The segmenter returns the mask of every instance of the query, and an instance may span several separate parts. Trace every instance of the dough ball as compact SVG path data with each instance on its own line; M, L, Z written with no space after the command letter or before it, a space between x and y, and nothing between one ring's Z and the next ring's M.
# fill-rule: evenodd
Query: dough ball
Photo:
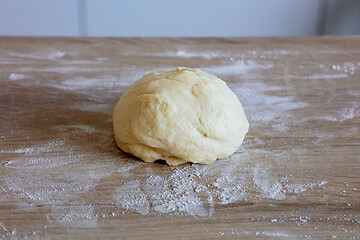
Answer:
M229 89L224 81L212 75L197 69L179 67L175 70L169 71L154 72L146 75L133 84L121 97L114 109L113 114L114 133L116 142L123 151L136 156L146 162L151 162L162 159L170 165L177 165L188 162L208 164L219 158L224 158L234 153L242 143L250 127L241 104L234 93Z

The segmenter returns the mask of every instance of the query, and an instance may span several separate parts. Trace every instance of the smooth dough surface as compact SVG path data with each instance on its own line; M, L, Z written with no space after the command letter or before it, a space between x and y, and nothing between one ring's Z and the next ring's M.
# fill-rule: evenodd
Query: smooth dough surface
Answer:
M113 114L114 133L116 142L123 151L138 157L146 162L152 162L158 160L164 160L170 165L176 165L188 162L204 164L211 163L217 159L227 157L235 152L242 143L250 127L241 104L234 93L229 89L224 81L212 75L197 69L179 67L175 70L171 71L154 72L146 75L133 84L121 97L114 109Z

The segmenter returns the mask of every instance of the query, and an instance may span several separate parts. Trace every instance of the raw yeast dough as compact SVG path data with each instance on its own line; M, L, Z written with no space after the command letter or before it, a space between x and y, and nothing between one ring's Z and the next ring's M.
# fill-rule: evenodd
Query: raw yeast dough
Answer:
M224 158L234 153L241 144L250 127L241 104L234 93L229 89L224 81L212 75L197 69L179 67L175 70L169 71L154 72L146 75L133 84L121 97L113 110L113 119L115 139L119 147L124 151L138 157L147 163L162 159L170 165L177 165L188 162L204 164L211 163L219 158Z

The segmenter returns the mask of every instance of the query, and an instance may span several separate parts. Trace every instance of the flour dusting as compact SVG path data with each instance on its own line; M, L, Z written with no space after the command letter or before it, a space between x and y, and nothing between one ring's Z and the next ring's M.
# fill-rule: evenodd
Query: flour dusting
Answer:
M147 200L147 194L143 193L139 186L139 182L138 180L136 181L132 181L128 182L121 186L116 189L115 193L114 198L117 204L118 204L123 208L127 210L130 210L135 211L142 214L148 214L149 212L149 203Z
M292 80L306 79L311 82L330 81L353 79L360 67L360 63L346 62L315 66L319 73L307 76L291 74L283 66L277 80L270 85L262 72L267 69L280 70L275 60L285 56L300 58L301 52L281 49L267 50L246 50L233 53L226 51L191 51L185 48L155 53L124 52L121 57L136 56L174 57L186 61L191 58L208 63L202 69L223 78L241 101L250 123L250 131L243 145L231 156L208 165L189 164L173 167L158 163L146 164L121 152L114 143L111 125L111 112L113 107L109 100L115 101L124 90L145 74L154 71L170 70L178 67L170 65L163 67L150 66L139 68L136 64L119 67L101 65L112 59L96 56L93 60L68 60L73 54L49 48L29 53L9 53L5 59L9 64L13 64L8 58L18 63L18 67L7 72L4 78L9 80L9 84L28 87L36 85L69 95L74 95L87 101L75 101L63 107L70 111L79 110L88 118L86 123L59 123L46 129L56 134L56 139L38 140L32 144L26 141L19 142L17 147L9 148L5 143L0 152L2 175L0 179L0 196L13 204L19 212L43 214L49 225L88 228L100 226L99 218L121 218L121 215L134 214L157 216L169 216L184 215L196 218L216 215L218 209L230 204L258 202L262 199L272 203L287 204L297 198L305 197L315 189L322 194L328 186L328 179L318 179L316 174L303 178L299 172L312 171L308 147L315 147L324 153L329 149L327 143L339 137L337 132L325 134L321 128L321 122L342 128L351 120L360 116L359 94L355 89L348 93L352 98L351 102L334 107L326 113L320 111L320 102L313 113L307 109L316 105L312 102L304 102L302 96L293 95ZM251 231L231 229L218 232L220 236L259 235L265 237L277 238L298 237L284 231ZM306 216L294 216L288 221L298 225L311 223L312 219ZM342 132L342 138L358 136L359 127L351 126ZM8 236L16 234L16 230L7 222L0 224L0 230ZM333 220L359 222L358 217L354 215L341 218L335 216ZM302 124L307 121L313 121L320 125L317 129L305 129ZM11 134L2 132L0 138L4 143L12 141ZM280 217L266 219L268 223L276 224L287 221ZM295 146L292 141L295 136L304 146ZM224 58L220 64L213 64L212 58ZM36 65L21 65L19 61L40 63ZM52 62L51 66L43 68L42 61ZM341 189L340 196L352 193ZM345 202L344 207L354 206L353 202ZM29 72L35 72L37 76L36 82ZM304 62L297 69L309 67ZM99 119L93 119L94 113L99 114ZM325 192L320 198L327 201ZM328 155L335 162L337 156ZM313 92L314 102L318 96ZM266 215L262 218L255 221L264 221ZM278 146L273 145L275 137ZM320 163L325 159L316 158ZM324 170L330 166L324 164Z
M339 110L335 111L331 114L333 115L321 116L316 116L315 119L320 119L325 121L334 122L338 122L342 123L347 120L352 119L356 117L360 116L360 105L356 102L354 102L350 105L345 106Z
M282 154L270 151L266 151L259 148L264 142L257 138L245 141L241 154L235 154L227 159L219 160L210 165L187 165L176 167L167 167L163 172L157 172L156 165L147 164L146 171L141 170L145 166L134 160L122 163L116 158L111 158L97 154L99 161L87 163L86 171L77 172L71 167L84 161L92 156L91 152L72 150L67 150L67 154L57 154L53 149L68 149L67 140L75 134L100 134L107 141L113 138L111 129L105 131L89 125L79 124L53 126L52 130L65 134L64 140L51 142L44 145L27 146L16 149L3 150L0 154L12 154L12 158L5 166L11 174L4 177L2 188L6 193L33 204L43 204L51 206L49 216L54 220L60 223L70 222L79 219L90 227L96 225L96 219L90 202L85 202L81 197L95 190L98 182L116 173L121 173L121 181L113 190L112 199L118 208L123 209L123 213L132 212L145 215L150 214L162 214L200 216L212 216L216 210L216 205L226 205L254 197L248 190L256 192L255 198L264 198L280 201L301 194L309 189L325 185L326 181L301 182L292 176L290 169L284 169L282 174L278 174L275 167L267 163L267 159L277 159L277 164L282 164L300 154L297 150L291 150ZM273 130L283 132L289 130L289 126L285 125L291 117L291 110L304 108L308 104L300 101L291 96L275 96L271 94L284 88L258 82L241 84L229 83L229 85L240 98L250 122L251 126L270 124ZM84 90L94 87L110 91L117 84L113 77L99 79L79 78L62 81L57 87L67 91ZM65 212L58 207L59 204L72 206ZM104 110L110 111L105 102L96 104L103 104ZM89 99L98 99L96 95L89 95ZM249 66L249 61L240 63ZM34 170L42 173L34 175ZM129 73L139 74L136 70ZM142 175L138 175L138 171L143 171ZM73 104L69 109L77 107ZM27 170L22 170L25 165Z
M9 80L16 80L29 79L33 79L31 78L33 77L29 76L23 74L11 73L9 76Z
M78 201L74 201L70 203L67 203L66 207L62 206L54 205L51 208L52 212L51 221L55 220L60 223L70 225L68 226L75 227L84 226L89 228L97 226L97 219L94 213L94 211L92 206L93 205Z
M76 152L67 149L66 154L55 151L64 147L68 148L65 141L55 141L48 143L19 149L3 151L0 154L12 154L12 160L8 161L4 166L7 170L7 174L3 175L0 184L0 192L15 198L26 204L21 204L24 209L31 211L35 205L43 205L49 207L49 218L59 223L81 222L82 226L91 227L96 226L97 219L95 217L91 203L87 203L83 201L81 196L95 188L97 182L101 179L110 175L114 170L112 165L95 163L79 172L73 166L80 164L84 160L88 159L92 154L88 152Z
M345 62L339 65L335 65L337 64L331 66L331 70L332 68L333 70L347 73L351 75L354 75L356 71L360 68L360 62L356 63L349 62Z
M348 78L348 74L319 74L315 75L311 75L306 77L306 78L311 79L333 79Z
M54 60L59 59L65 56L66 54L65 52L54 50L56 49L45 49L42 51L35 52L29 53L9 53L10 56L18 57L23 58L35 59L40 60Z
M300 109L306 107L308 104L304 102L298 101L297 102L293 96L274 96L266 93L268 92L281 90L281 87L271 86L267 86L266 84L258 82L259 83L247 83L240 86L233 84L229 84L229 85L237 95L240 100L249 119L254 122L269 123L275 121L277 121L275 128L283 130L287 129L286 125L281 127L279 121L283 121L283 119L287 119L291 117L290 110Z
M286 127L286 123L276 123L278 124L274 124L271 126L273 130L280 132L286 132L291 129L287 126Z
M273 65L272 64L268 64L266 65L260 64L253 60L246 60L240 59L242 60L238 60L230 59L232 60L231 64L225 65L214 66L203 68L203 70L216 75L233 75L244 74L250 71L251 70L268 69L273 67Z
M341 122L344 122L346 120L351 119L355 117L360 116L360 105L356 103L353 104L353 105L347 108L345 108L340 111L339 112L340 116L338 120Z
M179 49L175 51L157 52L158 53L135 52L122 52L121 55L130 56L136 55L137 56L147 56L166 57L189 58L197 58L210 59L218 57L223 57L225 53L218 51L214 51L216 52L210 51L191 51L184 49Z
M273 172L273 166L261 163L268 158L274 158L281 162L291 159L292 154L298 155L297 151L289 154L284 154L257 150L247 150L240 154L234 155L227 159L217 161L210 165L188 165L175 168L168 173L156 174L145 174L146 178L138 178L118 187L113 197L117 205L128 211L134 211L143 214L156 213L165 214L183 214L195 216L210 216L214 213L216 204L224 205L250 198L246 190L255 188L259 194L255 197L278 200L282 200L287 198L291 198L293 194L299 194L315 187L320 187L326 184L326 181L300 182L287 174L283 174L279 176ZM248 165L251 158L259 163L254 166ZM133 179L132 175L127 177Z
M114 162L99 158L99 162L90 163L86 171L77 172L70 169L73 164L79 164L84 160L90 157L91 153L70 152L67 156L52 153L51 148L64 146L61 141L57 146L36 146L22 150L6 151L10 153L21 153L21 155L13 158L6 167L11 175L4 176L1 185L2 191L30 203L50 205L50 217L60 223L74 221L79 219L90 227L97 223L90 203L84 202L79 197L95 189L98 182L116 172L121 172L122 182L114 191L113 196L114 201L117 206L127 211L143 214L182 214L194 216L210 216L214 214L216 204L224 205L251 198L247 190L256 188L259 193L258 197L279 200L287 198L287 193L300 194L309 189L325 185L326 181L302 183L287 174L278 175L273 173L273 166L261 162L266 162L266 158L275 158L283 162L292 155L283 155L272 152L248 149L241 154L236 154L227 159L217 161L210 165L188 165L170 168L160 174L152 170L144 172L141 177L131 173L143 168L143 164L133 160L114 168ZM75 206L65 211L59 204L64 205ZM259 163L254 166L248 164L252 158ZM76 129L88 132L90 128L80 127ZM33 174L35 170L42 173L40 174ZM38 155L47 151L48 155ZM253 144L262 143L254 140Z

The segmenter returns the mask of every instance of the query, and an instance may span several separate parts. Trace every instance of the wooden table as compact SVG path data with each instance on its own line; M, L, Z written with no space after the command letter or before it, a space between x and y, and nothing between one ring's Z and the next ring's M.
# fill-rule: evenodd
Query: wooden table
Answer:
M0 238L37 238L60 237L66 238L183 239L288 238L293 239L336 238L343 239L360 238L360 36L346 37L258 38L64 38L4 37L0 39ZM242 147L232 156L206 166L189 164L171 168L162 162L146 164L118 149L112 137L112 109L122 93L141 76L152 71L173 69L178 66L197 67L216 75L226 81L242 102L250 123L250 130Z

